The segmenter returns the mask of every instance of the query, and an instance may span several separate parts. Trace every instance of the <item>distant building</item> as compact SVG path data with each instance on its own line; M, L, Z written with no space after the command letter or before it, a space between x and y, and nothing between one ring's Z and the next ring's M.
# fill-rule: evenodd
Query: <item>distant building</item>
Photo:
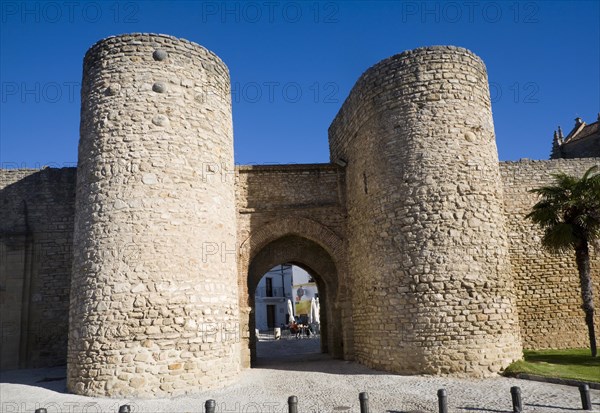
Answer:
M553 144L550 159L557 159L561 158L568 159L579 158L600 157L600 114L599 112L597 121L588 125L579 117L575 119L575 125L571 132L564 138L562 130L559 126L557 131L554 132Z
M288 320L288 299L294 304L295 300L294 297L297 291L298 286L306 286L314 282L309 274L301 268L290 264L283 264L274 267L262 277L256 289L255 296L255 316L256 328L260 330L267 330L287 324Z

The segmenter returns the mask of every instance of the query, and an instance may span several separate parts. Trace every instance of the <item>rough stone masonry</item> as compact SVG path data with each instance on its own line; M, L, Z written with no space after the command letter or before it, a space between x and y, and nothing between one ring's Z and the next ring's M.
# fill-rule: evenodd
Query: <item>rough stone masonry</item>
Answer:
M94 45L85 55L82 88L81 132L78 168L0 171L0 285L2 320L2 369L68 364L68 390L82 395L172 396L230 384L255 356L253 297L258 280L274 265L291 262L308 270L317 280L322 306L322 351L378 369L407 374L445 374L474 377L493 376L522 355L522 348L586 347L587 336L579 297L577 272L572 254L552 255L540 249L539 231L523 218L537 199L527 190L551 181L551 172L581 173L600 162L598 158L498 163L486 69L481 59L466 49L448 46L427 47L401 53L379 62L360 77L329 129L331 164L234 167L229 70L217 56L195 43L165 35L135 34L107 38ZM596 297L600 297L600 256L593 251L592 266Z

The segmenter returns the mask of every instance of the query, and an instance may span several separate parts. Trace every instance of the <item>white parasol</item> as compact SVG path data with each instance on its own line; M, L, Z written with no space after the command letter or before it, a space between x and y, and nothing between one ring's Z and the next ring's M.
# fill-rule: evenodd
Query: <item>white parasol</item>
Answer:
M320 311L319 306L317 301L313 298L312 300L311 298L311 323L320 323Z
M287 301L287 305L288 309L287 308L288 314L288 324L292 324L295 321L293 312L293 308L291 300L288 299Z

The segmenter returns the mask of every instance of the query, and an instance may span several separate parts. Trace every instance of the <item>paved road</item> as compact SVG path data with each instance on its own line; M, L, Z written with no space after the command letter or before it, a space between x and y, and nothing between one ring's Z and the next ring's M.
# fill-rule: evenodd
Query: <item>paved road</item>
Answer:
M358 393L365 390L369 393L371 413L437 412L437 389L444 388L448 391L449 412L512 413L510 386L521 386L525 412L577 412L581 407L578 389L573 387L498 377L482 380L419 376L403 376L384 373L369 369L356 363L334 360L310 350L318 350L318 340L303 339L260 342L258 354L276 356L277 360L260 359L257 367L243 371L237 383L224 389L204 391L170 399L145 400L89 398L65 393L64 368L7 371L0 374L0 400L2 413L15 413L34 412L36 407L46 407L49 413L74 413L117 412L119 404L130 403L134 412L202 412L204 403L208 398L217 400L217 411L223 413L287 412L287 399L291 394L299 397L299 412L359 412ZM593 411L600 412L600 390L592 390Z

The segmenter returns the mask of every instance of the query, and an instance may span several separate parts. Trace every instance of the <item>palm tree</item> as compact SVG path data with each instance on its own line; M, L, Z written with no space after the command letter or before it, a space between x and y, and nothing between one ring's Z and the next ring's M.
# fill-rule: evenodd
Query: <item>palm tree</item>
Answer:
M526 217L541 227L544 232L542 243L543 247L553 252L562 252L573 249L579 274L582 300L588 332L592 357L596 356L597 352L594 328L594 308L590 268L589 245L600 239L600 173L595 173L599 166L594 166L587 170L581 179L562 173L553 174L555 185L538 188L530 191L539 195L541 199L533 206L532 210Z

